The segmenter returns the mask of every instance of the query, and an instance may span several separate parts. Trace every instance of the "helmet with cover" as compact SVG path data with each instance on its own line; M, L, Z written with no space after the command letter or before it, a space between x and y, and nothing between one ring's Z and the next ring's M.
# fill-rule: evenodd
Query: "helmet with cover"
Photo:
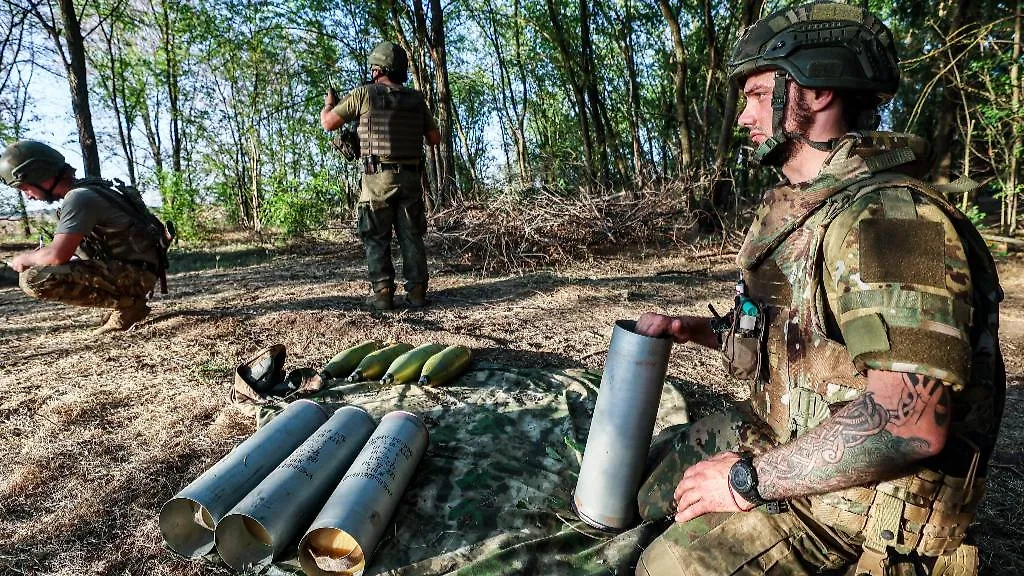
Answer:
M22 184L30 184L41 187L42 183L63 174L69 166L61 153L46 144L32 140L20 140L8 146L0 156L0 181L11 187L17 187Z
M394 43L385 41L377 44L368 56L368 66L371 68L376 67L380 68L383 74L386 75L394 81L403 81L407 78L408 62L408 57L404 49Z
M898 89L900 74L894 40L890 30L875 16L860 7L834 2L816 2L777 11L763 18L747 29L738 42L728 63L728 78L741 88L745 79L752 74L766 70L776 70L776 80L791 78L801 87L836 90L868 109L851 128L873 129L877 124L876 107L889 101ZM762 163L767 163L773 149L793 135L784 132L783 116L787 99L786 82L776 81L773 96L773 135L758 149L757 154ZM808 143L819 148L829 143Z

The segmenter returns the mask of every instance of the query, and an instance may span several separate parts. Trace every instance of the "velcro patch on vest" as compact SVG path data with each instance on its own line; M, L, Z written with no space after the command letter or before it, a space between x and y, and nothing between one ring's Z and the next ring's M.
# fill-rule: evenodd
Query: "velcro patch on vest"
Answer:
M886 352L890 350L890 343L887 328L880 314L869 314L857 317L843 324L842 332L851 358L856 358L864 354L874 352Z
M886 352L868 352L857 356L858 363L874 361L893 371L915 373L930 375L943 380L946 384L961 386L966 382L964 378L969 364L970 352L967 343L960 339L949 335L924 329L895 326L888 326L890 351Z
M921 220L896 220L880 218L871 218L860 221L860 258L861 280L870 283L888 283L915 284L937 287L945 287L944 246L944 231L941 223Z

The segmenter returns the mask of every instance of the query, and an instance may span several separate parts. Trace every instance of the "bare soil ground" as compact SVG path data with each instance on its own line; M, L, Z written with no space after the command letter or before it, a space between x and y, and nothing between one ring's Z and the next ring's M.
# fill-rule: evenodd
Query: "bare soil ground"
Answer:
M614 321L654 309L675 313L705 313L708 301L727 309L733 276L730 255L678 249L668 256L635 252L514 276L477 276L445 259L432 260L431 306L421 311L370 312L365 304L364 266L359 244L350 237L336 242L289 250L231 246L214 247L177 254L170 295L155 298L152 315L130 332L90 339L89 332L99 321L101 311L66 307L30 300L7 278L0 286L0 574L190 575L227 573L225 569L180 559L162 547L157 521L160 505L253 431L255 423L227 401L234 366L257 349L282 341L288 348L287 368L320 366L337 351L368 338L469 345L480 360L517 366L601 368ZM1017 255L999 263L1007 296L1002 313L1002 340L1010 381L1002 438L975 533L982 544L984 574L1024 574L1024 470L1019 447L1024 434L1024 260ZM743 394L743 387L727 379L715 354L689 346L674 348L670 375L693 383L691 411L698 417ZM18 246L0 246L0 257L7 258Z

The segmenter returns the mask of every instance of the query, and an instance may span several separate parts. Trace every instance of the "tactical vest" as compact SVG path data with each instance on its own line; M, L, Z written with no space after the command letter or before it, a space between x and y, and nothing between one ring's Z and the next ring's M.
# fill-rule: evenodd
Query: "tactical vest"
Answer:
M132 223L127 229L121 230L96 226L83 237L80 248L90 260L117 260L137 266L154 274L160 280L161 292L166 294L167 251L174 236L171 226L167 226L149 211L138 191L131 187L98 178L88 178L75 181L75 187L88 189L98 194L116 209L128 215Z
M974 226L933 187L888 169L916 160L908 146L865 159L851 154L847 161L855 164L844 178L826 177L817 179L806 189L787 187L772 190L771 206L783 201L789 210L769 211L767 201L758 214L738 258L750 296L764 304L768 337L763 349L767 367L754 382L750 402L781 443L788 442L819 424L846 403L864 394L867 378L858 372L845 345L829 336L839 328L827 324L823 283L823 243L829 224L863 195L882 188L901 187L912 190L942 210L953 223L968 255L973 289L970 338L972 352L970 381L963 391L953 389L954 419L944 453L893 480L811 497L812 512L824 523L866 541L858 573L885 574L887 550L953 559L984 491L984 472L996 435L976 434L963 424L974 408L970 402L987 402L985 412L997 430L1005 389L1005 374L997 344L998 304L1002 298L992 257Z
M422 154L423 142L423 129L427 121L425 99L419 91L404 87L393 87L381 84L368 85L369 112L360 116L358 130L361 156L366 157L373 156L395 162L418 162Z

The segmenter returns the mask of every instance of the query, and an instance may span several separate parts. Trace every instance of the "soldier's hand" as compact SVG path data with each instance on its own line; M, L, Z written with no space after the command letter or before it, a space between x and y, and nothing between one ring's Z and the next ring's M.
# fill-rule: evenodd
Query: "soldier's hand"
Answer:
M325 98L325 108L331 108L335 107L338 103L338 98L336 93L333 87L329 87L327 91Z
M716 339L711 331L708 319L694 316L685 316L673 317L650 312L643 314L636 322L636 332L643 335L654 337L672 337L674 341L680 343L693 342L716 347ZM708 338L710 332L710 345Z
M19 273L30 267L30 265L26 263L26 259L24 254L18 254L6 264L12 269L12 270Z
M682 479L677 486L673 496L676 503L675 521L686 522L710 512L739 512L751 510L756 506L734 492L728 480L729 472L733 464L740 459L735 452L723 452L697 463L686 470Z

